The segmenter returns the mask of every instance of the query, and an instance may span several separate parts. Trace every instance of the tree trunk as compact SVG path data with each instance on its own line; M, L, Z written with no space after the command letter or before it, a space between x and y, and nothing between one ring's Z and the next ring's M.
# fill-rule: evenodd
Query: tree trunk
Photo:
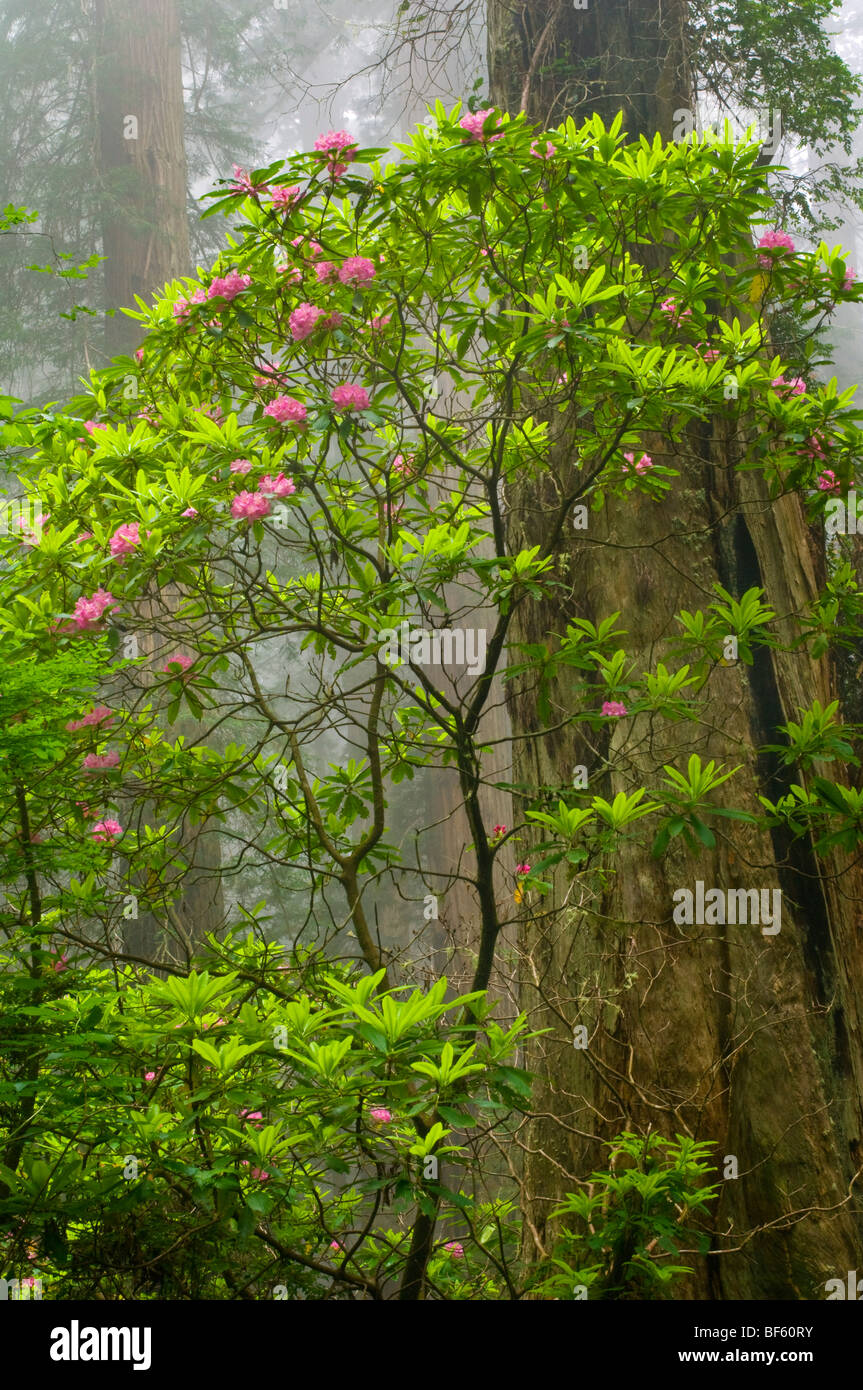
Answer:
M184 115L178 7L175 0L97 0L96 19L99 45L96 74L99 153L104 194L102 231L107 305L114 310L133 305L136 294L149 303L151 293L167 281L190 272L189 231L186 204L186 166L183 133ZM107 323L108 355L132 351L141 335L137 323L117 312Z
M95 83L100 168L103 190L103 244L107 306L115 312L106 322L107 355L132 352L141 336L139 325L119 311L140 296L146 302L170 280L190 273L190 257L179 14L176 0L97 0L95 20L98 43ZM189 870L173 921L159 921L148 911L123 931L127 950L154 960L170 956L182 960L199 945L205 933L221 927L223 916L218 836L205 822L195 828L185 823L181 832L182 849ZM173 585L160 593L159 609L162 625L179 606L182 595ZM156 659L170 653L148 630L141 633L141 654ZM198 731L194 720L181 721L176 728L191 740ZM155 616L152 604L140 604L140 618L145 624ZM179 952L169 944L172 937L180 941ZM147 820L147 806L139 808L141 819Z
M677 839L659 863L643 848L623 843L613 859L614 879L598 900L559 877L549 898L524 910L521 935L522 1003L533 1027L552 1030L529 1047L527 1064L536 1074L533 1121L524 1161L525 1238L529 1256L549 1249L557 1229L548 1215L564 1193L606 1161L601 1142L626 1127L713 1141L721 1189L709 1256L685 1255L695 1272L677 1295L701 1298L806 1299L824 1297L824 1281L856 1266L859 1241L850 1187L861 1166L863 950L857 924L861 874L838 857L817 864L810 845L729 823L714 849L693 857ZM591 515L589 532L569 532L558 573L570 580L569 600L522 606L511 637L517 642L542 642L575 615L596 619L619 609L629 658L638 672L655 667L681 608L704 607L717 580L735 595L759 584L780 616L792 614L816 594L824 547L807 526L797 497L772 501L756 473L734 473L734 444L719 419L692 435L682 459L659 436L642 440L657 462L674 462L681 475L666 507L628 496ZM599 112L608 123L621 104L629 134L671 137L673 111L690 105L683 40L684 4L607 0L583 12L555 2L521 7L489 0L489 63L494 103L543 122ZM615 723L598 755L574 729L525 739L543 724L525 683L510 687L516 783L558 786L569 767L587 765L591 792L608 796L652 781L663 762L683 767L691 753L745 767L714 799L757 813L759 793L775 798L800 775L754 753L757 745L780 741L775 729L814 698L833 699L835 674L827 661L759 648L754 665L718 668L701 722L659 723L646 716ZM700 881L707 887L782 888L782 931L768 938L755 926L681 927L672 923L673 891ZM516 498L509 520L512 545L542 544L555 503L550 481L544 497L533 483ZM570 453L566 417L553 416L552 466L565 477ZM564 675L553 697L558 711L574 708ZM588 1048L573 1047L573 1027L587 1025ZM726 1176L725 1155L736 1157L738 1177Z

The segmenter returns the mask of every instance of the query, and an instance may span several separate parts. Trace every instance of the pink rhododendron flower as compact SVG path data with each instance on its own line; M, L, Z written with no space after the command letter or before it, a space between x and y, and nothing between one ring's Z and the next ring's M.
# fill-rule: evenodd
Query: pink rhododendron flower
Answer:
M251 1167L251 1174L252 1178L261 1181L267 1181L270 1176L269 1172L260 1169L256 1167ZM241 1166L249 1166L249 1160L241 1160Z
M507 829L506 825L498 824L493 827L493 836L496 838L506 833Z
M462 129L474 139L482 143L503 139L503 132L488 135L483 132L484 122L495 113L495 108L489 108L473 113L469 113L460 120L459 124Z
M291 314L289 318L289 327L294 341L302 341L313 333L320 319L325 318L325 310L308 303L302 303Z
M333 1250L341 1250L342 1247L339 1241L334 1239L330 1243L329 1248Z
M391 321L391 315L372 317L369 326L373 334L382 332Z
M660 311L669 315L672 323L676 325L684 318L691 317L692 313L690 308L681 309L673 297L668 297L660 304Z
M349 163L357 158L357 141L346 131L328 131L323 135L319 135L314 144L315 153L327 155L330 164L334 163L336 154Z
M370 404L369 396L365 388L355 384L345 383L333 388L331 392L331 398L337 409L349 409L354 408L360 410L369 408Z
M308 244L308 253L312 258L316 258L323 253L323 249L317 241L309 239ZM289 243L295 248L299 248L304 245L305 239L302 235L298 235Z
M74 539L73 543L77 545L83 543L84 541L93 539L93 532L82 532Z
M405 476L412 476L414 472L415 454L411 453L406 457L402 454L398 454L393 458L392 467L393 472Z
M111 843L123 833L120 823L114 819L106 819L93 826L91 832L94 839L101 842Z
M160 672L172 676L187 672L193 664L193 659L181 653L177 653L170 657L162 668L160 668ZM180 670L172 669L172 668L180 667Z
M239 1117L250 1123L263 1120L262 1112L258 1110L254 1111L243 1108L239 1113ZM260 1124L255 1124L255 1127L260 1127Z
M271 507L267 498L257 493L242 491L235 496L231 505L231 514L234 519L245 520L251 522L262 518L270 513Z
M516 866L515 871L517 875L524 876L530 873L531 869L531 864L526 862Z
M823 459L826 455L823 447L826 442L825 437L819 431L810 436L805 453L810 457Z
M622 472L628 472L630 466L634 466L635 472L640 475L644 474L647 471L654 465L651 457L645 453L635 462L634 457L634 453L627 452L623 455L626 462L623 466Z
M627 709L625 705L618 701L605 701L601 708L601 715L608 717L621 717L627 715Z
M376 269L373 262L367 258L359 256L354 256L346 259L338 271L338 278L344 285L356 285L367 284L376 277Z
M281 372L274 361L265 361L265 363L261 363L261 368L260 375L252 378L252 384L261 388L264 386L272 386L276 382L281 381Z
M777 391L781 388L787 389L794 395L803 394L806 390L806 384L804 380L799 377L788 379L781 375L771 381L771 387Z
M849 267L848 266L843 280L842 289L846 291L851 289L857 278L857 274L855 270Z
M119 560L128 555L133 554L140 542L139 523L125 523L118 528L110 539L109 547L112 557Z
M140 348L135 351L134 357L136 361L140 364L142 364L144 360L144 348Z
M156 1071L149 1071L144 1074L145 1081L151 1081L155 1080L156 1076Z
M189 507L182 512L180 516L190 518L198 516L198 511L193 507Z
M337 270L334 263L327 261L322 261L315 268L315 273L319 282L323 283L329 281L337 276Z
M232 269L226 277L216 277L212 282L208 291L208 298L212 299L218 297L224 298L230 301L250 286L252 281L250 275L241 275Z
M77 600L73 613L73 619L79 630L83 631L91 629L93 625L99 622L108 607L117 607L117 601L109 591L98 588L90 598L83 596Z
M87 754L83 760L83 769L89 772L98 771L105 771L115 767L119 764L120 756L118 752L113 750L101 755L93 753Z
M75 732L83 728L105 722L113 721L116 716L107 706L96 706L79 720L71 721L65 726L67 732Z
M84 422L84 427L91 436L96 430L103 430L108 427L104 423L100 423L92 420L88 420Z
M370 1119L376 1124L387 1124L391 1122L393 1117L391 1111L384 1107L375 1107L369 1110Z
M269 191L266 184L253 184L249 175L238 165L233 164L234 180L229 187L230 192L238 193L242 192L252 195L256 195Z
M34 518L34 524L33 528L28 527L23 517L16 518L15 525L21 533L20 545L34 547L39 545L42 537L42 531L49 519L49 514L40 514Z
M185 323L188 319L192 306L206 302L207 298L206 292L202 288L195 291L192 295L190 300L182 298L175 303L172 310L174 318L180 323Z
M544 151L539 148L538 144L535 140L531 145L530 152L534 157L541 158L546 160L552 157L556 151L550 141L546 142L545 150Z
M247 474L252 468L252 462L247 459L236 459L230 463L230 473Z
M264 408L263 414L282 424L290 424L303 425L307 417L307 408L295 399L289 396L280 396Z
M444 1244L444 1248L452 1258L464 1258L464 1253L463 1245L457 1241L451 1241Z
M344 321L344 317L339 311L333 311L321 321L321 327L328 331L336 328L342 325Z
M823 491L838 492L840 487L839 482L834 472L830 469L826 469L819 475L818 482L818 488Z
M275 478L265 474L258 483L258 489L261 493L274 495L278 497L285 497L293 494L296 490L294 482L280 471Z
M300 198L302 189L298 186L282 186L275 187L271 190L271 202L273 208L284 211L291 209Z
M793 240L785 231L775 230L765 233L759 240L758 247L763 250L768 250L793 253L795 249ZM768 268L773 264L773 257L763 254L758 256L758 262L761 267Z
M68 954L65 952L56 959L52 967L53 971L57 973L61 973L69 967ZM56 953L53 949L51 953L56 955Z

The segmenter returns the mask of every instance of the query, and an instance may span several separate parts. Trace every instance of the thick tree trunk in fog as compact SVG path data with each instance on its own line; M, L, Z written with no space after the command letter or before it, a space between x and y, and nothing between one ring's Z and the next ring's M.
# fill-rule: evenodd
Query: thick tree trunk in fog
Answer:
M825 1282L859 1263L859 1216L845 1200L863 1159L863 942L856 918L863 898L860 871L839 858L817 865L810 844L728 823L714 850L691 856L678 838L659 863L635 846L622 845L614 860L615 876L601 900L586 900L560 877L551 896L524 913L520 940L522 997L532 1027L552 1030L530 1045L527 1065L537 1074L534 1121L525 1158L526 1242L535 1251L554 1240L550 1211L566 1191L606 1159L600 1141L627 1127L714 1142L721 1190L710 1257L685 1256L696 1271L680 1294L703 1298L823 1298ZM628 655L638 671L653 668L679 609L705 606L717 580L735 595L760 584L780 616L797 610L814 596L823 554L795 496L772 503L757 474L733 472L733 445L717 418L672 458L682 472L665 504L630 495L591 515L589 532L569 532L558 574L570 582L568 603L522 606L512 636L515 642L541 642L576 615L597 619L619 609ZM525 92L528 116L542 122L599 111L607 122L622 105L630 135L671 135L673 110L690 104L683 42L684 4L609 0L578 12L570 3L515 6L508 0L488 0L492 101L516 113ZM542 727L534 698L523 683L511 689L516 783L559 785L577 763L588 765L591 791L606 796L649 782L664 762L683 767L691 753L745 766L714 802L759 812L758 793L774 798L800 776L754 755L755 744L780 741L776 728L814 698L833 699L836 675L826 661L760 649L753 667L737 663L716 672L702 723L658 724L646 716L612 725L605 750L614 771L603 776L575 729L529 740L524 735ZM674 926L672 893L698 880L707 887L783 889L782 931L768 938L755 926ZM513 545L542 544L554 498L550 481L545 494L532 483L516 499L508 521ZM551 416L552 468L566 481L572 451L566 416ZM646 436L641 445L659 462L672 461L667 440ZM561 712L574 708L563 676L552 703ZM723 1156L735 1155L740 1177L723 1181ZM588 1049L574 1048L572 1027L587 1025Z
M170 279L190 273L190 260L179 16L176 0L97 0L95 19L98 42L95 85L104 209L102 231L107 305L112 308L133 307L136 294L146 301ZM135 954L162 959L167 955L182 961L204 936L222 924L223 902L219 878L220 858L217 834L205 824L195 827L183 824L180 843L190 871L174 913L177 921L157 921L149 912L125 929L126 944ZM140 339L140 326L119 312L107 320L106 343L108 354L131 353ZM162 619L179 605L180 593L172 588L161 591L159 605ZM156 660L170 653L142 633L139 649ZM193 740L197 728L190 719L177 724L176 731ZM141 605L141 619L153 618L151 606ZM170 938L185 937L185 943L175 948Z
M177 0L97 0L96 17L99 45L96 63L96 93L101 171L104 192L103 243L107 303L111 308L134 307L135 294L149 302L151 293L170 279L190 272L190 257L186 197L186 166L183 133L184 113ZM140 337L139 325L119 313L107 323L108 354L132 351Z
M525 108L532 119L544 125L558 125L568 114L580 119L597 112L608 125L622 108L627 129L633 137L658 130L670 139L674 110L689 103L689 81L685 40L685 0L590 0L587 10L577 10L571 0L532 0L528 5L515 0L487 0L489 81L493 103L514 114Z

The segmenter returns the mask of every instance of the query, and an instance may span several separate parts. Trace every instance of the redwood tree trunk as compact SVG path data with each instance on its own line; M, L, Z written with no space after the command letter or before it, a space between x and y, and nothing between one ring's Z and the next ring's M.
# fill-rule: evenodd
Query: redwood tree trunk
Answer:
M529 1254L549 1248L556 1232L548 1213L572 1185L606 1162L601 1142L626 1127L714 1142L721 1190L709 1256L685 1255L696 1271L679 1294L698 1298L823 1299L825 1282L859 1263L859 1202L848 1191L863 1161L863 952L856 914L863 895L860 871L839 858L817 864L810 845L728 823L714 850L693 857L678 838L660 863L635 845L623 845L614 858L614 879L598 900L558 878L552 896L525 908L521 933L522 1003L533 1027L552 1030L530 1045L527 1064L536 1074L533 1121L524 1159L525 1237ZM735 446L718 419L691 436L681 457L660 437L644 437L644 449L681 470L668 502L609 498L586 532L569 531L558 575L569 579L569 601L522 606L512 636L515 642L543 642L575 615L597 619L619 609L628 655L639 671L654 668L680 609L706 606L716 580L734 594L759 584L780 616L796 612L815 594L824 548L807 526L797 497L772 502L756 473L734 473ZM689 106L683 1L604 0L583 12L556 0L525 6L488 0L492 102L543 123L599 112L608 123L622 106L628 134L671 137L675 109ZM578 763L589 767L590 791L605 796L652 781L663 762L683 767L692 752L745 768L714 799L759 813L758 793L774 798L800 775L754 754L801 705L834 699L835 675L828 661L760 649L753 667L738 663L716 670L702 722L670 724L644 716L612 725L606 746L591 750L574 730L526 738L543 725L527 684L511 686L515 783L555 786ZM782 887L782 932L766 938L756 926L676 926L672 892L699 879L708 887ZM530 485L516 499L509 518L512 545L542 544L555 496ZM551 467L565 477L572 451L566 417L553 416ZM574 707L563 676L552 706L562 712ZM572 1028L587 1025L588 1048L574 1048ZM723 1180L724 1156L735 1156L739 1177Z
M183 133L184 113L177 0L98 0L96 18L99 45L96 78L100 165L104 192L103 243L107 304L114 309L133 305L136 294L149 303L151 293L170 279L190 273L190 253L186 199L187 181ZM132 351L141 335L137 323L118 313L107 324L108 354Z
M95 15L97 52L94 93L97 111L100 171L103 190L103 243L106 303L115 313L106 322L107 354L131 353L142 336L138 323L119 312L123 306L134 307L136 295L146 302L170 280L190 273L190 256L179 13L176 0L97 0ZM196 828L184 823L180 839L189 870L176 913L187 943L193 948L223 921L218 835L204 822ZM126 947L139 956L184 959L187 949L169 944L177 929L143 911L138 922L125 928ZM175 611L182 595L172 587L160 593L160 613ZM166 654L149 633L141 632L141 652L155 659ZM192 739L198 727L189 719L177 729ZM153 620L152 605L140 604L140 621ZM139 811L146 821L149 808Z

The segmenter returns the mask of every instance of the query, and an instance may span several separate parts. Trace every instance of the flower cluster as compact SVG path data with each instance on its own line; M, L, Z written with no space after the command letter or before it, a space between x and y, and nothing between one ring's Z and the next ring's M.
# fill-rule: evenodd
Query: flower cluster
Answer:
M103 722L112 722L116 716L108 707L99 705L95 707L80 719L68 722L65 727L67 732L76 732L84 728L96 725Z
M203 289L199 289L192 294L191 299L181 298L174 304L172 312L174 317L178 323L185 323L188 319L191 310L194 305L205 303L207 299L207 294Z
M245 520L251 522L261 519L270 513L271 509L270 503L264 495L247 491L242 491L235 496L231 505L231 514L234 519Z
M301 188L295 185L290 187L282 186L275 187L271 191L272 208L284 211L291 210L301 197Z
M346 259L338 271L338 277L343 285L360 285L368 283L376 277L376 269L374 264L370 259L360 256L354 256Z
M630 467L634 467L636 474L642 475L649 470L654 465L651 457L644 452L636 463L633 452L627 452L623 454L626 461L622 466L622 471L625 473L629 472Z
M252 183L249 175L238 165L233 164L234 180L230 186L230 191L236 193L244 193L254 196L270 191L265 183L256 185Z
M793 395L803 394L806 390L806 384L804 380L798 377L787 379L782 375L771 380L771 387L776 391L783 389L787 390Z
M193 664L192 658L180 653L170 657L161 669L161 672L173 676L178 674L187 672ZM171 668L179 668L179 670Z
M832 492L838 492L840 489L840 485L836 475L831 469L826 469L819 475L818 482L818 488L823 491Z
M289 316L289 325L292 337L297 342L302 341L313 333L320 319L325 318L325 310L308 303L302 303Z
M241 275L232 269L227 276L214 278L208 290L208 297L211 299L219 297L231 301L251 285L251 275Z
M306 407L292 397L284 395L278 397L264 408L263 414L282 424L294 424L300 426L305 423L307 416Z
M503 132L493 134L484 132L484 126L488 118L493 117L496 113L494 108L488 108L474 113L470 113L462 118L459 123L460 127L473 139L481 143L503 139Z
M668 315L672 324L678 326L682 319L693 316L690 308L681 308L673 297L667 297L660 305L660 311Z
M121 836L123 832L120 823L115 819L106 819L95 824L92 828L91 832L94 840L99 842L110 843Z
M795 249L794 242L788 233L780 230L775 230L765 233L759 240L758 247L762 252L769 251L779 252L783 254L786 252L793 253ZM773 262L773 257L761 253L758 257L758 264L763 268L770 268Z
M339 178L347 169L348 163L356 159L357 142L347 131L330 131L316 138L313 150L326 158L328 171L333 178Z
M622 702L616 701L605 701L602 705L601 710L601 714L606 717L624 717L627 713L627 708Z
M274 495L278 497L284 497L292 495L296 490L294 482L280 471L274 479L271 475L263 475L258 484L259 493Z
M108 608L117 607L117 601L111 593L103 588L98 588L90 598L83 596L77 600L73 613L73 620L78 629L83 631L89 630L100 621Z
M127 523L119 526L109 541L109 547L112 557L119 560L128 555L133 554L140 542L139 523Z
M110 751L102 755L91 753L86 755L82 765L85 771L94 772L110 770L119 764L120 756L117 751Z
M333 388L331 392L331 398L336 408L345 410L353 408L360 410L369 408L370 400L366 389L356 384L345 383Z

